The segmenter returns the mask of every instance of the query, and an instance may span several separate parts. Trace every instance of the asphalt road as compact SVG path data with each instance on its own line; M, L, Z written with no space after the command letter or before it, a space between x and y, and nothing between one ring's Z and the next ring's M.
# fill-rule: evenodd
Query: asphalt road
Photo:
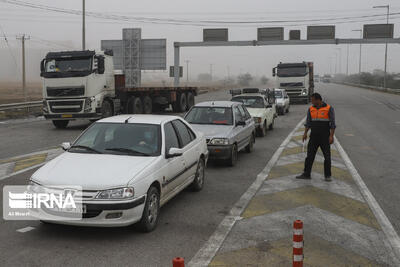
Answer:
M400 186L400 95L395 95L359 88L333 84L317 84L316 91L320 92L326 98L328 103L334 106L336 112L337 128L336 135L371 192L374 196L398 233L400 233L400 196L399 192Z
M269 132L265 138L257 138L254 152L250 154L240 153L238 164L233 168L210 163L206 172L206 181L204 189L196 194L186 189L162 208L158 229L151 233L144 234L137 230L135 226L120 228L94 228L72 227L57 225L45 225L35 221L26 221L14 222L0 220L0 266L19 266L23 265L38 266L42 265L103 266L171 266L171 259L180 255L189 261L214 231L218 225L236 202L252 183L285 138L305 114L306 105L291 106L290 113L277 119L274 130ZM2 141L0 149L0 158L4 158L40 150L55 146L64 141L73 140L88 124L74 123L72 127L65 130L55 130L49 121L32 121L23 123L19 121L8 124L0 124L0 137ZM0 186L20 184L26 184L34 170L1 181ZM199 96L196 101L213 100L225 100L230 98L225 90ZM30 226L34 228L31 232L21 233L16 230Z

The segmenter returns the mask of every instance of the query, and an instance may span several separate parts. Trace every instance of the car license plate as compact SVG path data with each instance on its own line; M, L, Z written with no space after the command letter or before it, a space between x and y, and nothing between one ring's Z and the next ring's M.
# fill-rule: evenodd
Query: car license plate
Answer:
M76 206L76 208L70 207L72 208L64 208L54 207L52 210L57 212L66 213L85 214L86 212L86 205L79 205L81 206Z
M63 118L72 118L72 114L64 114L60 116Z

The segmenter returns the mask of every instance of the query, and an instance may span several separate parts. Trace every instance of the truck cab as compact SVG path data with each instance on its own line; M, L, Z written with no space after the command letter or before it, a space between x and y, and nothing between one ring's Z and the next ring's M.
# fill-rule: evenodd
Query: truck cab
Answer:
M273 68L273 76L276 77L276 87L285 89L290 98L291 102L298 101L308 103L310 100L311 95L314 91L313 62L303 62L301 63L281 63L277 65L277 67Z
M70 120L81 119L95 120L103 117L107 117L113 115L116 109L115 96L115 85L112 52L94 51L88 50L84 51L49 52L41 62L41 74L43 85L43 113L45 118L53 121L53 124L58 128L65 128Z

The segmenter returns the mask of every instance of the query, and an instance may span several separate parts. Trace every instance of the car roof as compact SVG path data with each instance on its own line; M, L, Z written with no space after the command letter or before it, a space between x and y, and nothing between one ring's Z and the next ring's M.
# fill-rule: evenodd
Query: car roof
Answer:
M131 114L127 114L125 115L119 115L102 119L96 122L118 123L124 123L129 118L128 123L135 123L152 124L156 124L160 125L166 122L177 119L181 118L177 116L165 115L157 115Z
M237 105L241 104L241 103L229 101L205 101L207 102L202 102L195 105L195 107L232 107L233 105Z
M263 97L266 95L259 93L243 93L245 94L236 95L233 97L248 96L254 96Z

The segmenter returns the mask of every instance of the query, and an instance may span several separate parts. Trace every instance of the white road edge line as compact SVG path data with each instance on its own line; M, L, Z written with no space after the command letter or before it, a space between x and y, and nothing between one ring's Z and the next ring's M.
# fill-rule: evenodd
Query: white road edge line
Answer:
M268 176L270 171L277 161L278 161L279 157L286 146L290 141L292 137L297 130L304 123L305 119L304 117L290 133L275 152L265 168L258 174L256 179L253 183L235 204L231 210L229 215L225 217L208 240L188 263L188 266L201 267L208 266L211 261L221 246L237 220L241 220L240 216L249 203L252 198L262 185L265 180Z
M377 219L385 235L389 242L393 252L399 263L400 261L400 239L397 233L382 209L368 188L347 154L335 136L335 140L336 146L339 152L354 180L358 186L363 196Z
M27 227L16 230L17 232L24 233L28 232L35 229L34 227L29 226Z

